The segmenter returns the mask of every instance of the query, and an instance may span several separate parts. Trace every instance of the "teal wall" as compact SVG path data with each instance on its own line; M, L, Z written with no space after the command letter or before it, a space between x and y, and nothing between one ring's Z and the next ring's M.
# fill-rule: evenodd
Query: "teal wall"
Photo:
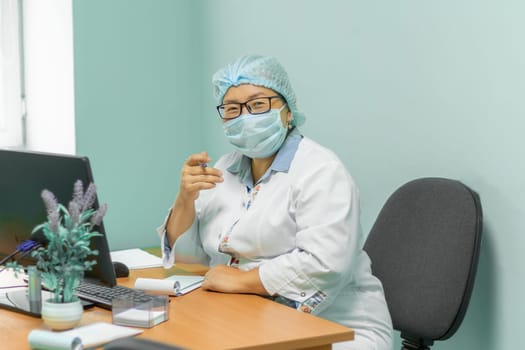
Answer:
M105 221L111 249L118 249L159 244L153 229L162 222L176 194L180 175L180 164L185 157L199 148L204 138L204 131L200 121L201 110L200 105L202 85L200 70L204 46L200 38L198 2L187 1L77 0L74 4L75 79L77 153L90 157L100 199L110 205Z
M363 229L367 232L388 195L402 183L421 176L444 176L459 179L481 194L485 218L480 265L471 303L463 325L453 339L435 345L433 349L520 349L521 316L525 314L524 243L525 162L523 158L525 121L525 39L524 3L516 0L482 1L310 1L290 0L244 1L76 0L74 4L77 152L91 157L101 199L111 205L106 222L112 249L158 244L154 231L177 192L181 164L190 153L206 150L215 158L229 150L216 117L209 82L212 73L231 59L248 52L276 55L287 68L307 120L303 133L338 152L361 188Z

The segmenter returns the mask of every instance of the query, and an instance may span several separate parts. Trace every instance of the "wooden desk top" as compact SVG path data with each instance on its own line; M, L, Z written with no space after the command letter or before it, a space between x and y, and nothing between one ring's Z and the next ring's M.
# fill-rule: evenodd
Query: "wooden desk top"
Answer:
M353 330L317 317L299 312L290 308L254 295L230 294L207 292L199 289L183 296L170 298L169 320L145 331L139 336L176 345L189 349L198 350L231 349L271 350L288 349L331 349L331 343L353 339ZM7 349L29 349L27 337L32 328L45 329L41 319L0 309L0 347ZM167 270L159 268L132 270L129 278L119 279L119 285L132 286L136 277L162 278L171 274L187 271L194 273L203 272L198 267L178 265L178 268ZM111 311L96 307L84 311L80 325L96 322L111 322Z

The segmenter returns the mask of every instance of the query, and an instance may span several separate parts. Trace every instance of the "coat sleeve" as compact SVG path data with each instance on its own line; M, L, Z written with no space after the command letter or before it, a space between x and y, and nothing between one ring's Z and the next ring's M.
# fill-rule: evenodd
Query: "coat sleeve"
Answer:
M171 210L167 216L163 224L157 228L157 232L160 237L163 266L166 268L172 267L176 262L185 263L192 263L205 265L209 265L209 257L203 250L198 228L199 222L196 215L196 218L189 229L178 238L173 247L170 247L166 235L166 226Z
M295 208L295 213L297 229L295 249L266 262L259 267L259 274L263 285L270 294L294 300L301 310L317 314L333 301L343 286L350 283L352 264L361 247L361 233L359 219L359 204L358 191L351 178L342 163L334 160L316 166L303 173L292 187L291 206Z

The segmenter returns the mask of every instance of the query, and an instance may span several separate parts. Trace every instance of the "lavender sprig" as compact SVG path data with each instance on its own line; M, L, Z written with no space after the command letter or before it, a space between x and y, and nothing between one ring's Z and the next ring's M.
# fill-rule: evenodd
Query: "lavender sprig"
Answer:
M71 223L73 226L79 223L80 219L80 207L79 203L74 200L72 200L69 204L68 209L70 217Z
M50 191L46 189L44 189L41 194L41 198L43 199L48 215L52 213L57 212L58 206L58 202L54 194Z
M59 233L60 215L58 211L54 211L48 215L49 229L54 233L58 235Z
M96 199L96 186L92 183L90 183L82 199L81 204L81 211L84 211L90 208L94 203Z
M94 214L91 218L91 223L93 226L98 225L100 225L105 214L108 208L106 202L99 207L99 208Z
M83 184L81 180L77 180L74 184L73 193L73 201L80 205L82 202L82 201L84 194L83 188Z

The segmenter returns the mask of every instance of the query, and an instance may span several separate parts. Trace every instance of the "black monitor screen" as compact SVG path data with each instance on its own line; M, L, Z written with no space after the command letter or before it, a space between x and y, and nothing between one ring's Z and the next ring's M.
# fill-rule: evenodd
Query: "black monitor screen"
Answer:
M78 180L82 180L85 190L90 183L94 182L88 158L65 155L7 150L0 150L0 259L14 251L17 245L25 240L30 238L33 228L47 220L47 213L41 195L42 190L47 189L55 195L60 203L67 207L72 198L74 183ZM91 277L111 286L115 285L115 277L103 224L97 229L104 236L92 238L92 248L98 250L97 263L92 270L86 273L86 277ZM32 263L31 259L24 259L20 262L24 265ZM93 207L98 208L98 200Z

